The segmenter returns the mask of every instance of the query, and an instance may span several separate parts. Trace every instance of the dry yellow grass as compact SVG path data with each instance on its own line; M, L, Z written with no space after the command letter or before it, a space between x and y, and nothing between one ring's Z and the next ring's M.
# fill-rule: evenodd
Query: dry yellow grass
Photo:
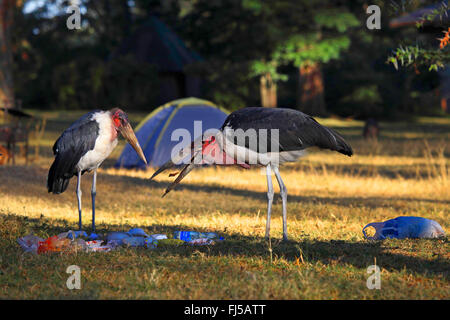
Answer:
M299 162L282 166L281 173L288 190L288 230L291 242L284 244L277 242L281 237L281 200L275 201L272 221L273 257L269 253L264 237L266 214L266 179L261 169L217 168L201 168L190 173L178 188L162 199L163 190L173 179L164 174L151 183L148 179L154 171L136 171L111 168L111 160L99 171L96 220L101 232L139 226L151 233L169 233L189 229L218 232L228 240L212 248L182 248L151 251L145 249L120 251L104 255L82 255L74 258L58 256L48 257L23 257L15 243L16 238L30 231L43 236L76 227L78 219L74 180L62 195L49 195L45 188L46 173L52 160L48 152L39 162L27 167L21 165L0 167L0 216L3 222L0 232L0 271L7 275L0 278L0 297L171 298L256 298L308 298L312 299L335 298L450 298L448 272L450 264L448 240L390 240L375 244L364 240L360 231L365 224L406 215L420 216L437 220L449 232L450 195L447 133L430 133L428 142L402 137L402 130L387 132L401 140L394 142L387 138L372 146L352 133L359 130L360 123L344 122L339 129L348 134L357 155L350 158L334 153L313 151ZM84 266L85 291L69 293L60 283L65 278L63 267L74 259ZM366 269L376 257L383 271L383 290L376 292L365 287ZM90 203L91 175L83 175L83 224L89 231L91 222ZM56 273L47 283L39 278L47 267ZM118 157L118 149L111 158ZM48 138L56 135L49 131Z

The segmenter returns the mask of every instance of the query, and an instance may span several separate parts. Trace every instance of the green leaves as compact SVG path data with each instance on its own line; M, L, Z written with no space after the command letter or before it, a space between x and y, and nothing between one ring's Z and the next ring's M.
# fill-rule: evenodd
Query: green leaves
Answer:
M258 76L263 74L270 73L274 81L284 80L288 77L277 72L279 66L292 64L297 67L301 67L318 63L327 63L334 59L338 59L342 51L347 49L350 45L350 38L346 35L340 35L349 29L360 25L359 21L353 14L339 8L333 8L329 9L316 9L314 13L311 25L307 28L293 32L284 39L280 39L279 45L275 47L270 56L270 61L260 60L254 62L251 66L251 71L250 76ZM261 3L256 0L245 0L246 6L255 6L255 3Z
M286 81L288 80L288 76L277 72L277 68L278 66L277 62L274 60L272 60L268 62L264 61L255 61L251 64L250 69L250 77L260 76L269 73L271 76L272 80L276 82L281 81Z
M438 71L439 68L444 68L445 65L450 62L450 53L448 48L441 49L437 48L428 49L419 47L418 45L411 45L403 47L401 46L394 51L393 55L389 56L386 63L392 63L397 70L399 64L406 67L414 65L415 67L420 66L424 66L428 67L428 71ZM416 28L422 28L425 22L433 22L438 18L442 21L443 16L448 16L448 6L446 2L442 1L440 6L423 15L421 19L416 24Z
M322 63L326 63L333 59L339 58L341 51L347 49L350 44L350 39L346 36L341 36L333 38L320 39L319 35L312 33L313 34L300 35L296 35L292 37L285 43L279 46L276 53L280 60L287 64L288 63L292 63L297 67L301 67L309 64L313 64L318 62Z
M242 3L243 8L250 10L258 14L260 12L261 12L263 5L261 2L261 0L243 0Z
M348 12L343 12L337 9L329 9L327 10L322 10L317 13L314 17L314 21L318 26L336 30L341 33L347 31L349 28L359 26L360 24L359 20L352 14Z
M445 64L450 63L450 53L448 50L426 49L422 48L417 45L413 46L401 46L394 51L393 55L389 56L386 63L392 63L398 71L398 65L408 67L413 65L420 66L427 66L429 71L438 71L439 68L444 68Z

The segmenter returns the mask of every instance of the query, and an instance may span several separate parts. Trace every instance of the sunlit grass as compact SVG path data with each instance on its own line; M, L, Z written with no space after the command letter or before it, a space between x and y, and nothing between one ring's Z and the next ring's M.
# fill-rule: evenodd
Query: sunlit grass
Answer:
M23 166L23 159L18 159L18 166L0 166L0 298L120 298L187 299L446 299L450 297L449 281L450 259L448 240L392 240L372 242L363 239L361 228L369 222L381 221L404 215L420 216L438 221L449 232L450 195L449 191L448 130L450 123L439 121L426 140L418 133L419 140L411 137L407 132L420 132L422 124L433 124L429 119L398 129L395 124L388 125L377 143L368 142L359 137L363 123L351 120L321 119L343 132L354 148L356 154L350 158L336 153L313 150L301 161L283 166L280 171L288 190L288 231L291 242L282 243L281 202L277 194L273 207L271 253L264 238L266 215L266 179L261 169L217 168L200 168L190 173L177 188L162 199L161 195L173 178L164 173L152 181L147 180L154 171L115 169L111 166L120 153L119 147L99 172L97 191L97 226L100 233L137 227L143 228L149 233L165 233L170 235L176 230L214 231L225 237L224 242L211 247L188 247L148 249L128 249L107 253L92 254L31 256L22 253L16 242L18 237L31 233L45 237L77 227L78 218L74 179L66 192L60 195L48 194L45 187L47 170L52 161L50 147L62 129L62 123L50 122L42 146L41 157L29 166ZM76 264L82 268L83 290L71 291L65 287L67 265ZM366 288L367 268L376 259L382 270L382 290L370 290ZM90 195L91 174L85 174L82 181L85 230L91 230ZM392 141L385 136L394 131L398 140ZM279 188L273 178L276 193Z

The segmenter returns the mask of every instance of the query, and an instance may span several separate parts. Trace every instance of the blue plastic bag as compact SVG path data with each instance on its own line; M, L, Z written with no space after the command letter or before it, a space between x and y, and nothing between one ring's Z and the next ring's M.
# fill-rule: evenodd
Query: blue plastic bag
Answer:
M71 239L72 241L75 238L84 237L88 237L87 233L84 231L75 231L69 230L68 233L67 238Z
M445 236L445 232L441 226L436 221L420 217L408 216L404 216L382 222L376 222L367 224L362 231L365 238L371 240L382 240L388 238L396 238L400 239L411 238L437 238ZM373 227L377 231L373 237L367 237L365 230L369 227Z
M138 236L149 237L149 236L143 229L139 228L133 228L128 231L128 234L131 236Z
M109 232L106 239L108 242L112 240L117 242L122 243L122 240L126 238L128 238L131 236L127 233L123 232L118 232L112 231L114 232Z

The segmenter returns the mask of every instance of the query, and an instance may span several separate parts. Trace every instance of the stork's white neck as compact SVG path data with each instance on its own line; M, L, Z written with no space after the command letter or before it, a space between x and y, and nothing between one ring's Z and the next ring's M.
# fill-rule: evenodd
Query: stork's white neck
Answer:
M78 164L79 169L84 170L92 170L100 166L103 161L109 156L116 146L118 142L117 135L117 131L113 123L111 113L108 111L102 111L94 114L91 119L98 123L99 127L98 135L95 144L94 149L86 153L80 160Z

